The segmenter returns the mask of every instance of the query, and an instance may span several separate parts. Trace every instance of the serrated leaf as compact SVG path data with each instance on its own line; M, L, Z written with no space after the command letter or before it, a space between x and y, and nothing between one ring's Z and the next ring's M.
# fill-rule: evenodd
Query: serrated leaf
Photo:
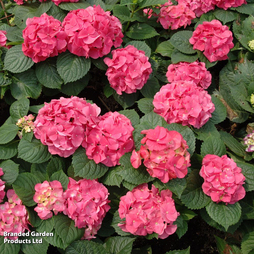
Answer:
M47 13L49 16L53 16L56 19L60 20L62 23L64 19L66 15L66 14L60 7L54 4L53 3L51 7Z
M226 154L226 148L223 141L220 139L216 139L210 136L202 143L201 148L201 154L203 157L208 154L214 154L220 156Z
M120 254L131 254L133 243L135 239L135 238L128 237L114 236L116 237L111 237L107 239L105 245L106 245L106 249L109 253Z
M211 200L208 196L205 195L201 187L203 182L202 178L199 175L199 170L192 170L187 179L187 185L181 196L182 201L188 208L193 209L200 209L206 206Z
M81 2L74 3L70 3L66 2L59 4L59 7L63 10L69 11L74 10L81 9L85 9L91 5L87 2L85 2L79 1Z
M194 130L197 135L197 137L196 138L201 140L205 140L206 139L210 136L214 138L220 138L220 134L217 130L214 124L209 121L199 129L194 129Z
M64 162L63 158L57 157L55 157L53 156L47 166L47 173L49 177L54 173L60 170L64 170Z
M151 53L151 48L143 41L132 41L128 42L125 46L125 47L129 45L132 45L139 50L140 50L144 51L146 56L149 57L150 57Z
M177 225L176 235L177 234L179 239L187 232L188 228L188 223L184 220L183 219L181 215L180 215L176 218L178 219L173 223L176 225Z
M101 180L106 185L112 186L116 186L120 187L122 181L122 177L121 175L123 168L119 166L120 167L115 167L111 169L103 176Z
M137 100L138 106L138 107L142 113L143 112L145 114L152 112L154 108L153 103L153 99L151 98L144 98L140 99L138 102Z
M38 164L35 163L31 165L31 169L30 172L34 175L36 175L38 179L40 179L41 182L44 182L45 180L49 181L49 178L47 174L47 165L48 163L47 162Z
M190 254L190 247L186 248L188 249L180 250L176 250L170 251L164 254Z
M69 96L75 96L79 95L80 92L88 85L89 79L89 75L87 75L85 76L79 80L69 83L63 85L61 89L61 92Z
M165 42L160 43L156 49L156 52L162 55L163 56L171 57L173 50L174 52L174 46L170 43L169 39L168 41L163 41Z
M36 204L33 199L35 192L34 186L38 183L40 183L40 180L34 175L30 173L21 173L23 174L19 174L16 180L13 184L13 189L14 187L15 192L19 197L22 201L23 204L30 207L30 206L34 206Z
M130 94L124 93L122 93L122 95L117 94L114 90L113 95L114 99L125 109L134 105L139 96L139 93L138 92Z
M80 79L85 76L88 72L91 66L91 63L90 59L87 59L84 57L77 56L68 52L64 52L57 57L57 70L59 74L64 81L65 83L72 82L73 82Z
M245 182L244 187L246 191L253 191L254 189L254 166L252 164L240 162L237 162L238 168L239 166L242 170L242 172L246 179L245 178Z
M244 4L236 8L231 8L233 9L240 13L249 15L253 15L254 9L254 4L252 3L247 3L249 4Z
M40 225L37 227L37 231L42 233L44 232L48 232L48 233L52 232L52 231L54 227L54 219L55 217L54 216L46 220L42 220Z
M48 150L47 146L43 145L39 140L35 139L34 139L30 142L26 140L22 139L21 140L18 146L18 158L20 158L28 162L33 163L42 163L47 161L50 159L51 155L48 151Z
M29 218L29 222L30 222L32 227L36 227L38 229L39 226L41 225L42 221L38 216L37 212L35 212L33 207L26 207L26 209L28 213ZM47 230L46 232L48 232Z
M15 163L11 160L7 160L0 163L0 168L2 168L4 174L1 178L5 183L10 185L17 179L19 172L19 165Z
M18 132L19 128L14 124L5 124L0 127L0 144L6 144L11 141L15 138Z
M20 246L19 244L7 243L3 240L5 240L4 237L5 236L0 236L0 244L1 254L18 254L20 250Z
M53 236L45 237L45 240L50 244L58 248L63 249L64 249L68 246L59 235L54 228L51 233L53 233Z
M25 71L32 67L34 63L30 57L25 56L22 50L22 45L16 45L12 47L7 51L4 61L4 69L9 71L13 73L20 73Z
M135 127L134 131L133 132L133 136L135 144L135 148L138 150L140 149L141 145L141 141L144 136L141 132L142 130L151 129L150 126L150 124L146 122L143 123L136 126Z
M148 113L140 119L140 123L144 123L145 122L149 124L150 125L150 129L154 128L159 125L160 126L162 126L162 123L165 122L163 118L159 115L153 112L149 112L151 113Z
M114 16L115 16L121 20L126 21L133 21L135 20L132 16L131 18L131 13L127 6L118 5L114 5L113 10L113 12Z
M112 221L111 225L115 230L118 235L123 236L129 236L132 235L128 232L123 231L118 225L121 221L121 217L120 219L118 211L119 210L115 211Z
M94 5L98 6L99 5L105 12L106 10L106 6L104 2L105 1L99 0L87 0L88 4L89 2L91 6L95 6Z
M132 39L142 40L151 38L156 36L159 35L153 27L144 23L137 23L133 25L132 25L126 33L127 36Z
M25 238L29 241L31 242L28 244L23 244L21 245L21 249L24 254L43 254L47 253L48 247L49 247L49 243L46 241L44 237L33 236L29 235L31 236Z
M69 179L67 175L61 170L60 170L56 172L51 175L50 180L51 181L52 181L56 180L60 182L64 190L64 192L67 188L69 181Z
M187 62L191 63L197 60L198 59L198 55L196 54L189 55L182 53L177 49L174 49L171 55L171 60L173 64L175 64L181 62Z
M238 13L229 10L217 9L213 12L213 13L217 19L221 21L224 25L229 22L234 21L236 20L238 15L236 14Z
M234 204L230 204L226 205L223 203L217 203L211 202L206 206L206 210L210 217L219 224L221 225L227 230L229 226L236 224L240 219L241 215L241 207L238 202Z
M156 5L161 5L166 3L168 1L164 0L143 0L145 1L141 1L140 7L144 8L145 7Z
M164 184L163 184L166 188L167 189L171 190L175 195L177 195L178 198L180 198L182 193L185 188L187 183L186 178L181 178L183 179L177 178L175 178Z
M254 250L254 232L250 232L250 233L245 234L242 240L241 246L242 254L252 254Z
M121 114L122 114L128 118L131 122L132 126L134 126L138 124L139 124L139 116L135 110L133 109L129 109L131 110L122 110L117 112Z
M149 79L148 80L140 91L141 91L142 95L147 98L154 98L154 95L159 91L161 86L160 85L158 80L156 79L158 78L153 77Z
M92 160L89 160L86 155L85 151L83 148L79 148L74 154L72 158L72 164L74 168L75 176L79 176L88 179L96 179L101 177L108 171L108 167L107 167L101 163L97 164Z
M28 111L29 111L29 107L30 101L26 98L22 98L12 103L12 104L10 108L10 114L14 121L16 122L21 118L27 115Z
M221 101L221 100L216 97L213 94L212 96L212 101L215 107L215 109L213 113L212 112L212 117L209 121L212 123L217 124L225 120L227 115L227 110L225 106Z
M9 159L13 157L17 154L18 150L17 148L18 144L18 142L17 142L13 141L15 142L4 144L5 145L0 145L0 160L5 160Z

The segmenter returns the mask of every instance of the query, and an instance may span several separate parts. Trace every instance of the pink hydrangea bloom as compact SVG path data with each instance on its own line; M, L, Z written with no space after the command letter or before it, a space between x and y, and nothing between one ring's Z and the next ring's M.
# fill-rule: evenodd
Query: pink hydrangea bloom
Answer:
M5 186L5 182L0 179L0 204L2 202L5 196L5 190L4 192ZM0 176L3 176L4 174L2 168L0 168Z
M181 62L176 64L170 64L167 71L166 76L169 82L177 81L181 80L186 81L192 81L202 88L207 89L210 85L212 80L212 76L210 72L206 69L205 64L206 63L196 61L195 62L189 63L185 62Z
M189 41L193 45L193 49L197 49L204 52L204 54L210 62L221 60L225 60L228 58L227 54L229 53L230 49L234 47L233 41L233 37L232 33L226 25L222 25L220 21L216 20L212 20L211 22L204 22L198 25L192 36Z
M183 138L181 134L176 131L170 131L163 127L158 126L154 129L144 130L140 134L147 134L141 141L142 145L139 152L133 150L131 158L131 162L134 168L138 168L141 164L141 159L143 159L143 162L146 167L148 172L151 176L160 179L163 183L167 183L170 180L176 178L183 178L187 175L190 164L190 155L187 150L188 146L186 142Z
M248 152L254 152L254 132L253 132L249 134L244 138L244 144L247 146L245 150Z
M95 104L91 104L87 102L84 99L76 97L66 98L61 97L60 99L54 99L49 103L45 103L44 107L40 109L37 117L34 123L35 127L34 134L37 139L40 139L43 144L48 146L48 149L51 154L57 154L62 157L67 157L73 154L77 148L81 145L85 136L85 132L87 127L92 127L96 125L100 112L100 108Z
M122 42L123 34L121 30L122 28L121 22L114 16L110 15L109 11L105 12L99 5L97 6L90 6L85 9L81 9L70 11L64 19L63 22L63 26L65 31L68 36L68 50L75 55L89 57L96 59L106 55L110 52L112 47L119 47Z
M187 28L185 26L190 25L192 20L196 17L194 12L185 4L172 5L169 1L169 4L163 5L160 9L160 11L158 21L162 25L164 29L168 29L175 30L181 27Z
M7 39L6 34L8 33L4 30L0 30L0 47L8 47L6 45Z
M141 89L148 80L149 76L152 72L151 64L149 62L149 57L145 56L145 52L138 49L131 45L129 45L125 48L120 48L112 51L112 59L108 58L105 58L104 61L108 67L106 74L108 78L111 87L116 90L117 93L121 95L123 91L124 92L129 94Z
M246 0L212 0L213 4L220 8L224 8L222 9L227 10L229 8L234 7L238 7L244 4L247 4Z
M211 96L206 91L199 87L192 81L175 81L171 83L163 86L156 94L153 101L154 108L154 112L160 115L169 123L180 123L184 126L187 125L191 125L196 128L201 128L209 119L212 115L211 114L215 109L215 107L211 100Z
M15 2L19 5L23 5L24 3L25 2L22 0L14 0L14 2ZM28 1L26 0L24 1L26 2Z
M203 159L202 163L202 167L200 171L200 175L204 178L204 182L202 188L205 194L211 197L212 201L219 203L220 202L224 202L227 204L233 204L238 201L244 198L245 194L245 190L243 186L245 178L241 172L241 168L239 168L233 160L224 155L220 157L216 155L208 154Z
M28 225L29 224L30 224L28 220L29 217L27 211L25 207L22 203L21 201L12 189L8 189L7 194L8 202L4 202L6 203L0 205L0 235L4 236L4 232L11 233L22 233L26 230L29 230ZM14 240L18 238L18 236L8 236L8 238Z
M75 226L79 228L85 228L84 239L90 239L95 238L94 236L101 227L102 221L110 207L108 204L109 203L108 196L109 194L107 188L102 184L95 180L82 179L77 182L73 179L69 177L69 182L67 190L64 193L64 197L66 200L66 208L63 213L69 216L68 217L75 221Z
M119 165L119 160L121 156L128 152L132 151L134 144L132 134L133 128L129 119L123 115L116 112L108 112L100 118L100 120L95 128L90 128L86 134L86 138L82 144L82 145L86 150L86 154L89 159L93 159L97 164L102 163L107 166L110 167L117 165Z
M24 42L22 45L22 50L25 55L31 58L35 63L43 61L49 57L57 56L59 53L64 52L67 48L67 36L63 30L62 26L60 21L45 13L38 17L28 18L26 22L26 27L23 31Z
M176 210L174 201L172 198L172 192L169 190L162 190L159 194L159 190L153 185L150 191L147 184L143 184L138 186L131 191L127 192L126 195L121 197L118 211L120 218L125 220L118 224L121 229L126 232L130 232L131 234L136 235L144 236L148 234L157 233L159 239L164 239L175 232L177 228L177 225L173 225L173 222L178 218L179 214Z
M50 182L46 181L42 182L44 183L39 183L35 185L35 193L33 199L38 204L34 209L38 214L38 215L41 219L45 220L52 217L53 215L52 210L57 216L58 212L61 212L65 210L65 200L63 197L63 190L62 186L60 182L56 180L53 181Z

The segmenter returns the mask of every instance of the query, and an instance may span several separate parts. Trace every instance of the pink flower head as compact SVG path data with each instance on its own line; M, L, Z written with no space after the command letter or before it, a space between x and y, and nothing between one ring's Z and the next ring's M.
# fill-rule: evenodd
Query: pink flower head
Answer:
M211 197L212 201L217 203L221 202L225 202L227 204L233 204L240 200L244 198L245 194L245 190L243 186L245 178L241 172L241 168L239 168L233 160L224 155L220 157L216 155L207 154L203 159L202 163L202 167L200 171L200 175L204 178L204 182L202 188L205 194Z
M5 186L5 182L0 179L0 203L2 203L5 196L5 190L4 192ZM0 168L0 176L3 176L4 174L2 168Z
M168 70L166 74L167 78L169 82L178 81L193 81L196 85L206 89L210 86L212 80L212 76L210 72L206 69L205 64L206 63L196 61L195 62L189 63L185 62L181 62L176 64L171 64L168 66Z
M19 5L23 5L24 3L24 0L14 0L14 2L15 2ZM26 0L25 0L26 3L28 1Z
M121 30L122 28L121 22L114 16L110 15L109 11L105 12L99 5L97 6L90 6L85 9L81 9L70 11L64 19L63 24L64 30L68 36L68 50L75 55L89 57L96 59L106 55L110 52L112 47L119 47L122 42L123 34Z
M247 4L246 0L212 0L213 4L217 6L219 8L223 8L221 9L227 10L229 8L234 7L238 7L244 4Z
M89 129L83 142L82 145L86 150L86 154L89 159L93 159L97 164L102 163L107 166L110 167L117 165L119 165L119 160L121 156L128 152L132 151L134 144L132 134L133 128L129 119L123 115L116 112L108 112L100 118L100 120L95 128Z
M2 235L3 236L5 232L10 233L22 233L26 231L24 230L29 230L28 225L29 224L30 224L28 220L29 217L27 211L25 207L22 203L21 201L15 193L14 190L11 189L7 191L8 202L4 202L6 203L0 205L0 235ZM8 236L8 238L14 240L18 238L18 236Z
M41 184L41 183L36 184L35 187L35 193L33 199L38 204L34 209L38 214L38 215L41 219L45 220L52 217L53 213L52 214L52 210L57 216L58 212L61 212L65 210L65 200L63 197L63 190L62 186L60 182L56 180L55 180L51 182L45 181Z
M109 194L107 188L102 184L95 180L82 179L77 182L73 179L69 177L69 182L67 190L64 193L64 197L66 200L66 208L63 213L69 216L68 217L75 221L75 226L79 228L85 228L84 239L90 239L95 238L94 236L101 227L102 221L110 207L108 204L109 203L108 196Z
M51 154L57 154L62 157L67 157L73 154L77 148L81 145L85 136L85 132L87 127L94 127L98 121L98 117L100 113L100 108L95 104L91 104L87 102L84 99L73 96L75 97L67 98L54 99L49 103L45 103L44 107L40 109L38 115L34 124L35 125L34 134L37 139L40 139L43 144L48 146L48 149Z
M167 183L170 180L174 178L184 178L188 172L188 168L190 165L190 155L187 150L188 146L186 142L183 138L181 134L176 131L170 131L163 127L158 126L154 129L144 130L140 133L147 135L141 140L142 145L140 151L136 152L135 149L132 153L131 160L133 167L138 168L141 164L141 159L143 159L143 162L146 167L148 172L151 176L160 179L163 183Z
M249 134L244 138L244 144L247 146L246 149L247 152L254 152L254 132L253 132Z
M139 235L144 236L148 234L157 233L160 239L164 239L175 232L178 226L172 223L178 218L179 214L176 210L174 201L172 198L172 192L169 190L162 190L160 194L159 191L153 184L150 191L147 184L143 184L138 186L131 191L127 192L126 195L121 197L118 211L120 218L125 220L117 225L124 231L129 232L134 235Z
M25 55L31 58L35 63L43 61L49 57L57 56L59 53L64 52L67 48L67 35L63 31L60 21L45 13L38 17L28 18L26 22L26 27L23 32L24 43L22 45L22 50Z
M189 41L193 45L193 49L197 49L203 52L209 61L212 62L219 60L225 60L228 58L227 55L229 53L230 49L234 47L233 41L233 37L232 33L226 25L222 25L220 21L216 20L212 20L211 22L204 22L198 25L192 36Z
M10 48L6 46L7 41L7 37L6 36L7 32L4 30L0 30L0 47L3 47Z
M160 115L169 123L180 123L184 126L187 125L191 125L196 128L201 128L209 119L212 115L211 114L215 109L215 107L211 100L211 96L206 91L199 87L192 81L181 81L179 80L163 86L156 94L153 101L154 108L154 112Z
M145 52L137 49L133 45L129 45L125 48L120 48L112 51L112 59L108 58L105 58L104 61L108 67L106 74L108 78L111 87L116 90L117 93L121 95L123 91L124 92L129 94L141 89L148 80L149 76L152 72L151 64L149 62L149 57L145 56Z
M188 25L190 25L192 20L196 17L194 12L185 4L183 3L176 5L172 5L172 3L168 3L170 4L163 5L160 9L159 17L158 20L165 30L166 29L176 30L181 27L187 28L185 27Z

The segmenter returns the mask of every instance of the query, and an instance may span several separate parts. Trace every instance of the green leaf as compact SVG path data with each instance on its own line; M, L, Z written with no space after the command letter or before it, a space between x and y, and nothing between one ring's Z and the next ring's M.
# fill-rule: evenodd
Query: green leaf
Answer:
M116 101L125 109L134 105L139 96L139 93L138 92L130 94L122 93L122 95L117 94L114 90L113 96Z
M245 234L242 240L241 245L242 254L253 254L254 248L254 232L250 232L250 233Z
M241 162L237 162L237 166L241 168L242 169L242 173L245 177L246 178L245 182L244 187L247 192L249 191L253 191L254 189L254 166L251 164Z
M209 136L213 137L214 138L220 138L220 134L217 130L214 124L209 121L199 129L194 129L194 130L197 135L197 137L196 138L201 140L205 140L205 139L209 138Z
M173 46L181 52L185 54L195 54L196 52L197 51L193 49L193 45L191 44L190 44L189 40L192 36L193 31L189 31L185 30L186 31L180 31L173 34L169 41Z
M62 86L61 91L63 93L69 96L75 96L79 95L80 92L88 85L89 79L89 75L87 75L82 78L76 81L69 83L66 84Z
M183 219L181 215L181 213L177 218L177 220L173 223L178 226L177 227L176 233L179 239L187 232L188 228L188 223L184 220Z
M226 154L226 148L223 141L220 139L216 139L210 136L202 143L201 148L201 154L203 157L208 154L214 154L220 156Z
M234 204L230 204L226 205L223 203L217 203L211 202L206 206L206 210L210 217L219 224L223 226L226 230L230 227L229 226L236 224L240 219L241 215L241 207L238 202Z
M0 145L0 160L5 160L9 159L13 157L17 154L18 150L17 148L18 144L17 142L11 142L13 143L8 143L4 145Z
M26 140L22 139L21 140L18 146L18 158L20 158L28 162L33 163L42 163L47 161L50 159L51 155L48 151L48 150L47 146L43 145L39 140L35 139L34 139L30 142Z
M135 110L133 109L129 109L131 110L122 110L117 112L121 114L122 114L128 118L131 122L132 126L138 125L139 123L139 116Z
M138 107L142 113L143 112L145 114L152 112L154 108L153 103L153 99L151 98L144 98L140 99L138 102L137 100L138 106Z
M97 164L92 160L89 160L86 155L85 150L82 148L78 148L80 149L77 149L72 158L72 163L74 168L75 176L79 176L83 178L90 179L96 179L101 177L108 171L108 167L107 167L101 163Z
M131 254L133 243L135 239L135 238L128 237L114 236L116 237L111 237L107 239L105 243L106 247L106 249L109 253L120 254Z
M31 169L30 172L34 175L36 175L38 179L40 179L41 182L44 182L45 180L49 181L49 178L47 174L47 164L49 163L45 162L43 163L37 164L35 163L31 165Z
M216 65L218 61L212 62L209 61L203 53L202 51L197 51L197 52L200 62L204 62L207 69L208 69Z
M27 115L28 111L29 111L29 107L30 101L26 98L22 98L18 100L11 104L10 110L10 114L14 121L16 122L21 118Z
M141 146L141 140L142 140L144 136L141 132L143 130L151 129L150 124L146 122L143 123L135 126L135 128L133 132L133 136L135 144L136 149L139 150Z
M51 181L52 181L56 180L60 182L64 190L66 190L69 182L69 179L67 175L61 170L60 170L56 172L51 175L50 180Z
M181 196L182 201L188 208L193 209L200 209L206 206L211 200L208 196L205 195L201 187L203 182L202 178L199 175L199 170L192 170L187 179L187 185Z
M13 83L10 85L11 91L12 96L16 99L20 99L23 97L30 97L34 99L36 99L40 96L42 89L41 84L39 84L34 71L33 69L30 69L24 72L20 73L19 73L13 76Z
M37 183L40 183L40 180L34 175L30 173L21 173L23 174L19 174L16 180L13 184L13 189L14 187L15 192L19 197L22 201L23 204L30 207L30 206L34 206L36 204L33 199L34 193L35 195L35 190L34 188Z
M57 157L55 157L53 156L47 166L47 173L49 177L56 172L60 171L58 170L62 170L66 169L64 167L64 165L65 167L63 158Z
M170 40L166 41L165 41L159 44L155 52L161 54L162 56L171 57L173 50L174 52L174 47L170 42Z
M50 9L47 13L49 16L53 16L56 19L60 20L62 23L64 19L66 15L66 14L60 7L54 4L53 3Z
M144 23L137 23L133 25L132 25L126 33L127 36L132 39L142 40L151 38L156 36L159 35L153 27Z
M148 113L140 119L140 123L144 123L145 122L149 124L150 125L150 129L152 129L159 125L160 126L162 126L162 123L165 122L163 118L159 115L153 112L149 112L151 113Z
M190 247L186 248L188 249L180 250L176 250L170 251L164 254L190 254Z
M29 111L31 111L33 113L38 114L39 110L43 107L44 107L44 104L39 104L41 105L34 105L29 107Z
M0 244L1 254L18 254L20 250L20 245L18 244L16 244L5 242L4 236L0 236Z
M115 5L114 4L113 10L113 14L118 18L123 21L133 21L136 19L130 16L131 13L127 6Z
M171 55L171 60L173 64L175 64L181 62L187 62L191 63L197 60L198 59L198 55L196 54L191 55L187 55L183 53L181 53L178 49L174 49Z
M106 10L106 6L104 2L105 1L99 0L87 0L88 3L92 6L96 5L97 7L99 5L105 12Z
M149 79L148 80L145 84L141 90L142 95L147 98L154 98L154 95L159 91L161 86L160 85L158 80L156 79L158 78L153 77Z
M75 81L80 79L85 76L88 72L91 66L91 62L90 59L87 59L84 57L77 56L68 52L64 52L57 57L57 70L61 77L64 81L66 83Z
M225 106L221 101L221 100L216 97L213 94L212 97L212 101L215 106L215 110L212 114L212 117L209 121L212 123L217 124L225 120L227 115L227 110Z
M217 247L220 254L228 253L237 254L242 254L241 251L239 250L241 252L235 252L234 250L237 250L235 249L233 250L234 247L234 246L229 245L226 241L216 236L215 235L216 243Z
M149 58L151 54L151 48L143 41L132 41L128 42L125 46L125 47L129 45L133 45L135 47L139 50L140 50L144 51L146 56Z
M89 241L76 241L71 244L70 244L66 250L65 254L109 254L103 246L103 245L100 244L95 242Z
M19 172L19 165L10 160L7 160L0 163L0 168L2 168L4 175L0 178L7 184L11 185L17 179Z
M49 247L49 243L46 241L44 237L34 236L29 235L31 236L25 238L29 241L31 242L28 244L23 244L21 245L21 249L24 254L43 254L47 253L48 247Z
M63 81L59 74L58 74L55 61L52 61L52 59L47 59L46 61L40 62L36 64L36 76L39 81L43 86L53 89L60 89L63 82Z
M102 178L101 181L106 185L112 186L116 186L120 187L122 180L122 172L123 168L120 166L110 169Z
M6 144L11 141L15 138L18 132L19 128L14 124L5 124L0 127L0 144Z
M130 236L132 235L128 232L123 231L118 225L121 221L121 217L120 219L118 211L119 210L115 211L112 221L111 225L115 230L118 235L123 236Z
M139 6L143 8L146 7L156 5L161 5L166 3L168 1L164 0L143 0Z
M30 57L25 56L22 50L22 45L16 45L12 47L7 51L4 61L4 69L9 71L13 73L20 73L25 71L32 67L34 63Z
M253 15L254 9L254 5L253 3L249 3L245 5L246 4L244 4L236 8L231 8L233 9L240 13L249 15Z
M234 21L236 20L238 15L236 14L238 13L229 10L217 9L213 12L213 13L217 19L221 21L224 25L229 22Z
M54 223L55 231L59 236L62 240L64 244L64 246L61 246L65 248L74 241L80 239L84 234L84 228L82 229L80 229L74 226L75 222L63 214L59 214L56 216L54 216Z
M74 10L81 9L85 9L91 5L87 2L85 2L79 1L81 2L74 3L70 3L66 2L59 4L59 7L63 10L69 11Z

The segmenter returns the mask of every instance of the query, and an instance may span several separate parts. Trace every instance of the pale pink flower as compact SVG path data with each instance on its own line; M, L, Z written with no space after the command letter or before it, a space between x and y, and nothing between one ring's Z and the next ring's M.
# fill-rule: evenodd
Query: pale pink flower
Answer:
M202 188L205 194L211 197L212 201L217 203L222 202L229 204L233 204L240 200L244 198L245 194L245 190L243 186L245 178L241 171L241 168L237 166L233 159L228 158L226 154L221 157L216 155L208 154L203 159L202 163L202 167L200 171L200 175L204 178L204 183L202 184Z
M160 179L163 183L167 183L170 180L176 178L183 178L187 175L190 164L190 155L187 150L188 146L186 142L183 138L181 134L176 131L170 131L163 127L158 126L154 129L144 130L140 133L146 135L141 141L142 145L139 152L133 150L131 158L131 163L134 168L138 168L141 164L141 160L143 159L143 164L145 165L148 172L151 176Z
M40 139L43 144L48 146L48 149L51 154L57 154L62 157L67 157L73 154L76 150L82 143L85 137L86 127L94 127L99 119L100 109L96 104L92 104L88 103L85 99L80 98L73 96L75 97L67 98L54 99L49 103L45 103L44 107L40 109L38 115L34 124L35 125L34 134L37 139Z
M254 132L253 132L249 134L242 140L244 140L244 144L247 146L245 150L248 152L254 152Z
M35 63L43 61L49 57L57 56L60 53L66 51L67 47L67 36L63 30L62 26L60 21L45 13L38 17L28 18L26 22L26 27L23 31L24 42L22 45L22 50L25 55L31 58Z
M148 80L149 76L152 72L151 64L148 62L149 58L146 56L144 51L138 49L131 45L129 45L125 48L120 48L112 51L112 59L106 58L103 60L108 67L106 74L108 78L111 87L120 95L124 92L129 94L141 89Z
M212 20L210 23L206 21L198 25L189 41L193 45L193 49L197 49L204 52L204 54L210 62L221 60L225 60L228 58L227 54L229 53L230 49L234 47L233 41L233 37L232 33L226 25L222 25L220 21L216 20Z
M122 155L133 150L134 144L132 133L134 129L131 124L131 122L128 118L123 115L116 112L108 112L102 116L98 122L96 127L87 129L86 137L81 145L86 149L86 154L89 159L93 159L97 164L102 163L107 166L110 167L117 165L119 165L119 160Z
M234 7L238 7L244 4L247 4L246 0L212 0L213 4L217 6L219 8L224 8L222 9L227 10L229 8Z
M211 117L215 107L211 100L211 96L206 91L199 87L192 81L181 81L179 80L163 86L156 94L153 101L154 108L154 112L160 115L169 123L180 123L184 126L187 125L191 125L196 128L201 128Z
M143 184L136 187L131 191L127 192L126 196L121 196L118 210L120 218L124 220L117 225L124 231L129 232L134 235L139 235L144 236L148 234L157 233L159 239L164 239L175 232L177 228L177 225L173 225L173 222L178 218L179 214L176 210L174 201L172 198L172 192L169 190L162 190L160 194L158 189L153 185L150 191L147 184Z
M65 214L75 222L75 226L79 228L85 228L85 233L82 239L90 239L95 238L94 236L101 227L102 221L110 207L108 204L109 203L108 196L109 194L107 188L96 180L80 179L82 180L76 181L69 177L69 183L67 189L64 193L64 197L66 200L64 214Z
M0 179L0 204L2 202L5 196L5 190L4 192L5 186L5 182ZM2 168L0 168L0 176L3 176L4 174Z
M90 6L85 9L81 9L70 11L64 19L62 25L63 23L64 30L68 36L68 50L75 55L89 57L96 59L106 55L110 52L112 47L119 47L122 42L123 34L121 30L122 28L121 22L114 16L110 15L109 11L105 12L99 5L97 6Z

